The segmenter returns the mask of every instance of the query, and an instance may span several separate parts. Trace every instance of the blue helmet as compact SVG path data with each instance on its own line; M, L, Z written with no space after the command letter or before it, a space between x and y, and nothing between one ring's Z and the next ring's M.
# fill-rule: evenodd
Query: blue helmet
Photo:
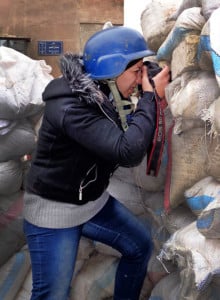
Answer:
M110 79L114 78L123 73L129 63L136 59L140 59L147 56L154 55L155 53L151 51L148 47L146 42L143 36L137 31L133 29L122 26L116 26L114 27L108 28L100 31L91 36L85 45L83 55L83 59L85 70L90 76L92 79L99 80Z

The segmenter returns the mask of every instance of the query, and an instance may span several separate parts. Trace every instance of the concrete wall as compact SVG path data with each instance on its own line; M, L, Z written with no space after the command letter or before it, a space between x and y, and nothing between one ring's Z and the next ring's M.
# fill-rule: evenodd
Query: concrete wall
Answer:
M106 21L110 21L115 25L123 25L123 0L60 0L56 1L52 0L40 0L36 1L24 0L5 0L0 2L1 19L0 26L0 36L9 35L27 37L31 38L28 48L28 55L34 59L44 59L53 69L53 76L59 75L58 64L57 65L59 56L44 56L38 54L38 41L63 41L63 52L67 51L80 52L83 48L85 42L91 34L100 29Z

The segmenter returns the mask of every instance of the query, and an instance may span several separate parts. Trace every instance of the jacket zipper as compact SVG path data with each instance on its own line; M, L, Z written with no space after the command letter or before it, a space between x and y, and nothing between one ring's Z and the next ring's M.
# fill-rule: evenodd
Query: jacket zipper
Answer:
M87 172L85 178L81 181L79 189L79 201L82 201L82 195L83 189L89 185L90 183L94 182L97 178L97 167L95 170L95 178L89 181L84 185L83 184L86 178L92 170L96 165L95 163Z

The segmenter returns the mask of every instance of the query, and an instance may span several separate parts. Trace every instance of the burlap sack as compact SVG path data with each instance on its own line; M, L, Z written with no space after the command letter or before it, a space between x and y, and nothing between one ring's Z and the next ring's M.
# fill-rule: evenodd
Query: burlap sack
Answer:
M167 0L166 3L161 0L155 0L147 4L144 10L141 15L141 26L144 37L148 43L150 49L154 50L156 52L165 39L172 28L175 22L169 18L179 7L180 0L177 1L173 0Z
M184 195L185 195L187 205L196 216L199 216L200 214L207 206L210 203L215 200L216 196L220 193L220 184L213 177L209 176L208 176L204 178L195 183L195 184L185 191Z
M201 233L208 239L220 239L220 189L219 192L213 201L207 205L207 207L202 211L198 217L197 222L197 227L200 233Z
M206 176L206 169L205 162L207 153L205 137L204 130L203 128L195 128L189 131L183 132L182 134L178 135L173 134L173 128L171 128L169 142L169 154L167 174L165 186L165 194L164 203L165 209L169 211L172 208L176 207L185 201L184 192L194 184Z
M183 284L185 282L188 289L195 289L195 288L199 291L204 291L210 283L212 279L220 275L220 265L219 261L220 249L220 239L206 239L198 230L195 221L189 225L175 232L171 237L164 245L161 254L162 259L166 260L170 260L177 263L180 270L182 270L181 280Z

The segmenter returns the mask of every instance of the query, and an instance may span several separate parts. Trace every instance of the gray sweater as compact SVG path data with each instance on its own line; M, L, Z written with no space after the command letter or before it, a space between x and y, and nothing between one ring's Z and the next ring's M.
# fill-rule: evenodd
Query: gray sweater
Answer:
M88 202L87 204L81 205L77 205L49 200L41 197L37 195L25 192L24 197L24 206L23 215L26 220L31 223L35 225L40 227L51 228L65 228L72 227L83 224L97 214L104 206L108 200L109 194L105 191L97 200Z

